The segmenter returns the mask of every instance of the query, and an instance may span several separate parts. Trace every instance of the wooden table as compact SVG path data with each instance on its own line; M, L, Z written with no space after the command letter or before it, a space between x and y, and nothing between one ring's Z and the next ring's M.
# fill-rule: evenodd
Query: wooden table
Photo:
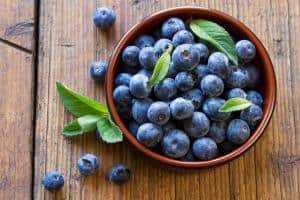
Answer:
M93 0L0 0L0 148L0 199L127 199L131 200L186 199L276 199L295 200L300 199L300 41L300 0L294 0L217 0L213 1L207 0L127 0ZM196 5L221 10L241 20L255 32L264 44L271 56L277 77L277 105L270 124L255 146L238 158L218 167L207 169L182 169L169 167L159 164L137 152L126 143L110 145L97 142L94 134L68 139L60 135L63 125L71 120L72 116L63 108L55 88L55 81L59 80L77 91L101 102L105 102L103 85L95 84L89 77L89 64L95 60L102 59L107 60L118 40L130 27L149 14L162 9L185 5ZM104 5L113 7L117 13L117 20L113 29L106 33L101 32L92 25L91 14L95 8ZM79 176L76 167L76 162L80 155L87 152L99 155L102 163L98 174L85 179ZM132 181L122 186L110 184L105 177L110 167L117 163L123 163L129 166L133 173ZM65 176L65 185L61 192L54 194L45 191L41 185L41 178L48 170L58 170Z

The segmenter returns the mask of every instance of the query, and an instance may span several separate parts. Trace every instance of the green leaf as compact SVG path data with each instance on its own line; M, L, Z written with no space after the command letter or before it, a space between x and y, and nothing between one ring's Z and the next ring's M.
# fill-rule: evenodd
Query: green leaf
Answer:
M227 100L223 106L219 108L219 112L230 112L243 110L247 108L252 105L252 102L249 101L243 98L231 98Z
M79 117L87 115L95 115L108 116L109 112L106 106L79 94L63 85L62 83L58 82L56 82L57 89L60 97L64 105L70 112Z
M189 25L194 34L196 34L199 38L204 40L211 44L212 45L217 49L227 55L232 62L236 65L238 64L238 60L236 51L233 39L231 37L227 31L224 28L217 24L211 21L200 19L196 20L192 20Z
M163 53L156 63L154 70L149 82L151 87L152 87L157 84L162 80L164 79L168 72L170 63L171 62L171 58L170 54L173 48L171 45L170 45L166 52Z
M115 143L120 142L123 140L123 136L121 131L117 125L112 121L110 117L102 117L97 123L97 128L103 141L107 142L108 143Z
M101 118L101 116L95 115L85 115L87 116L80 117L67 125L63 128L63 135L67 136L71 136L80 135L84 133L87 133L95 130L97 126L97 120L98 122Z

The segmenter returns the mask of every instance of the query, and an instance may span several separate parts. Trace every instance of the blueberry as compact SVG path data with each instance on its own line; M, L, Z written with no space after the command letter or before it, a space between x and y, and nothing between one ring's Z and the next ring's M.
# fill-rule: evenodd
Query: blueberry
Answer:
M99 161L97 157L95 155L91 154L85 154L80 157L80 158L77 162L77 167L79 171L82 175L88 176L94 174L98 169L99 165Z
M118 165L113 166L110 171L109 174L109 180L114 183L117 184L122 184L128 181L130 178L131 173L129 169L125 166L121 164L116 164Z
M250 107L242 111L241 110L240 117L241 119L246 121L249 125L252 128L256 127L259 123L261 120L263 116L263 112L261 108L257 105L251 105Z
M170 38L171 39L175 33L181 30L185 30L185 26L184 22L180 19L176 17L172 17L167 20L162 24L161 35L166 38Z
M220 98L209 98L205 100L202 107L203 112L212 120L217 121L224 121L228 119L230 117L231 113L219 112L219 108L225 103L225 100Z
M244 69L237 69L233 71L228 75L228 77L226 81L227 86L231 88L243 88L247 86L249 80L249 76L247 71Z
M231 89L227 91L225 97L226 95L226 99L235 98L246 98L247 94L246 93L243 89L239 88L235 88Z
M193 44L194 42L194 38L193 34L189 31L185 30L181 30L174 34L174 35L172 39L172 43L176 46L183 44Z
M231 69L229 65L229 61L226 55L220 52L215 52L210 55L208 59L208 67L211 73L215 74L222 78L222 79L226 79L229 74L231 71Z
M154 67L159 57L159 55L153 47L146 47L142 49L141 50L139 54L139 61L142 67L146 68L144 69L152 70Z
M173 118L179 120L186 119L192 116L194 111L194 107L191 101L185 99L181 97L177 98L170 103L170 108L171 114Z
M176 129L176 126L174 122L170 120L166 123L166 124L162 126L163 132L166 133L174 129Z
M113 92L113 98L117 104L127 105L131 103L132 97L130 93L130 91L128 87L124 85L119 85L121 86L116 87Z
M176 47L172 55L172 60L175 67L180 70L187 71L193 70L196 67L200 60L200 52L191 44L183 44Z
M206 137L205 137L195 140L192 147L193 153L199 160L210 160L218 156L218 149L217 145L214 140L211 139Z
M233 144L233 143L226 140L225 141L219 144L219 148L220 152L224 153L222 154L227 154L231 152L239 146L235 144Z
M160 55L166 51L169 47L169 46L173 46L173 44L171 40L163 38L164 39L160 39L154 44L154 48L156 52Z
M194 46L200 53L200 61L198 62L202 63L206 63L209 55L209 50L205 44L201 43L196 43L198 44L194 44Z
M115 23L116 17L115 11L109 8L105 7L99 7L101 8L97 8L93 14L93 18L94 24L104 30L106 30L112 26Z
M144 69L142 69L138 71L137 74L141 74L146 76L150 79L152 75L152 71Z
M141 143L148 147L153 147L157 145L161 140L163 135L163 132L160 126L156 125L152 123L145 123L140 126L137 132L137 140Z
M192 73L188 72L180 72L176 75L175 80L175 82L176 86L179 90L185 92L183 91L187 91L191 89L192 89L195 83L195 77Z
M213 122L211 125L210 129L207 136L214 140L217 144L222 143L226 138L226 134L227 124L224 122Z
M133 121L132 120L129 124L129 129L133 136L134 135L136 138L138 127L139 129L139 124L137 122Z
M200 112L194 112L191 118L185 120L184 125L184 129L185 131L189 136L193 138L197 138L205 136L208 132L210 128L210 122L206 115L204 113Z
M186 155L180 158L181 161L196 161L196 160L195 156L194 156L192 151L190 150L189 150Z
M139 63L139 57L140 49L136 46L128 46L123 50L122 55L122 61L128 66L134 67L138 65Z
M246 66L245 65L244 69L247 70L249 76L248 87L251 88L255 88L258 84L259 82L260 84L261 74L260 70L256 65L250 64Z
M147 115L148 119L153 123L157 124L158 125L163 125L167 123L169 121L170 117L170 109L168 104L164 102L160 101L159 101L152 103L148 110Z
M146 99L138 100L135 101L132 106L132 116L135 121L140 124L144 123L148 121L147 114L147 112L149 108L153 101L151 99L147 98Z
M252 60L255 57L256 53L256 49L253 43L248 40L241 40L237 42L235 46L238 57L241 62L248 62Z
M205 76L212 73L210 71L207 66L207 65L200 64L194 69L193 73L196 75L197 79L197 84L199 84L203 78Z
M164 80L159 83L160 84L155 85L154 89L154 93L157 98L161 100L165 100L166 101L171 99L176 96L177 92L176 83L175 85L175 80L171 78L165 78Z
M45 174L42 180L42 184L44 185L45 189L46 189L52 192L59 190L64 184L64 178L59 172L55 171L52 171Z
M141 74L137 74L133 76L130 81L129 88L132 95L138 98L147 98L151 91L151 88L149 84L149 78L146 76Z
M238 119L234 119L230 121L227 130L227 140L231 142L238 145L242 144L249 138L250 134L250 129L248 125L244 120Z
M102 61L97 61L99 62L95 62L90 65L90 76L95 80L104 80L105 78L106 73L107 71L108 65L107 63Z
M195 109L199 109L201 106L204 99L204 97L201 91L202 90L197 89L193 89L188 91L183 94L183 98L188 100L192 101L193 104Z
M224 84L222 80L222 79L215 75L212 74L204 76L200 84L201 89L204 94L210 97L215 97L219 96L223 93L224 89Z
M128 86L129 86L130 80L132 76L131 74L127 73L119 73L116 77L114 82L115 86L123 85Z
M253 90L247 92L247 98L246 96L247 100L248 100L257 105L261 107L263 104L263 98L259 92L255 91L251 91Z
M177 76L178 71L175 67L173 63L171 61L171 64L170 64L168 72L167 77L174 78L175 78L176 74Z
M162 140L161 146L162 144L162 150L164 154L172 158L179 158L184 156L189 151L190 145L190 140L188 136L182 131L178 129L174 129L166 133Z
M150 47L154 45L155 41L155 39L150 35L142 35L138 37L137 38L134 43L135 43L135 45L141 49L145 47Z

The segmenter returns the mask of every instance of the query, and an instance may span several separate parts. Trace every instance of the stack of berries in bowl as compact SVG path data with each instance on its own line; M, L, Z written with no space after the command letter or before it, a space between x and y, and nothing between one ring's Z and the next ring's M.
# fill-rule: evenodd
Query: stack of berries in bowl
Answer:
M154 151L173 159L188 161L209 160L228 153L246 142L259 124L263 116L262 106L263 98L259 92L254 90L259 82L260 78L260 70L252 63L256 54L256 48L250 40L235 41L235 50L238 57L238 65L234 65L226 54L199 38L190 30L186 26L185 22L179 18L173 17L163 22L158 33L139 35L132 44L123 49L121 57L123 65L116 76L114 82L115 88L113 92L114 101L120 116L130 131L140 143ZM166 77L153 87L148 84L157 62L163 53L171 48L171 60ZM245 109L232 112L223 112L219 110L226 102L233 98L247 99L251 104Z

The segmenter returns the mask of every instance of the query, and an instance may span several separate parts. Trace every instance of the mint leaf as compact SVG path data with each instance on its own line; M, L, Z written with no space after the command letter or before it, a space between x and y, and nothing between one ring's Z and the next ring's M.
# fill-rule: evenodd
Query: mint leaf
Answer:
M95 101L91 100L88 98L79 94L63 85L62 83L58 82L56 82L57 89L60 97L65 107L72 113L76 116L79 117L87 115L95 115L108 116L109 112L106 106Z
M236 65L238 64L238 60L234 42L229 34L224 28L217 24L211 21L200 19L196 20L192 20L189 25L194 34L196 34L199 38L204 40L208 42L216 48L226 54L232 62Z
M170 63L171 62L171 58L170 54L173 48L171 45L170 45L166 52L163 53L156 63L154 70L149 82L151 87L152 87L157 84L162 80L164 79L168 72Z
M219 112L230 112L243 110L247 108L252 105L252 102L249 101L243 98L231 98L227 100L223 106L219 108Z
M80 117L67 125L63 128L63 135L70 136L80 135L81 134L90 132L95 130L97 126L97 121L99 121L101 117L102 116L94 115L85 115L87 116Z
M108 143L115 143L120 142L123 140L123 136L121 131L118 126L117 127L113 121L112 121L110 117L102 117L97 123L97 128L103 141L107 142Z

